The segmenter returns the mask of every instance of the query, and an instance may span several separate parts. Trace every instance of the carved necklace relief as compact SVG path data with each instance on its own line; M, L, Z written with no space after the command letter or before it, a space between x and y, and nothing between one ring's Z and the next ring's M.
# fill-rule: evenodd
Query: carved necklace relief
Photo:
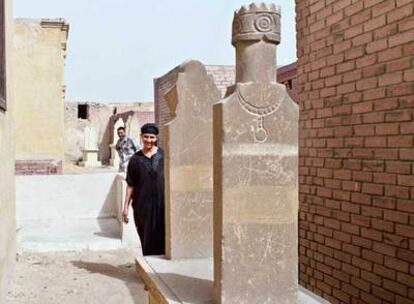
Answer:
M255 140L259 143L263 143L267 141L268 137L268 133L265 127L264 120L265 117L274 114L279 108L282 102L279 100L272 104L269 103L270 99L272 99L272 94L267 94L271 96L266 98L266 94L271 90L264 85L262 85L260 90L259 105L266 105L264 106L258 106L251 102L242 92L239 86L237 88L237 94L239 103L243 109L248 113L257 117L256 126L254 132L254 136Z

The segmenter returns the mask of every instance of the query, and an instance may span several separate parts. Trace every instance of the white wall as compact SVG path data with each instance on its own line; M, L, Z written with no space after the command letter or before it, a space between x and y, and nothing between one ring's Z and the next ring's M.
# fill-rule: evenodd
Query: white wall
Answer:
M65 175L56 175L16 176L16 201L17 221L32 219L59 219L100 218L117 216L117 194L115 177L118 173L95 173L93 174Z

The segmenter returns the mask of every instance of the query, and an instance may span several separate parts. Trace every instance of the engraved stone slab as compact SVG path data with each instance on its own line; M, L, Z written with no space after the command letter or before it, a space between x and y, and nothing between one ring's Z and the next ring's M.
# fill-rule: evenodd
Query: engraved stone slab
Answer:
M117 129L120 127L124 127L124 122L122 118L120 118L115 122L113 132L113 141L111 145L110 144L111 152L111 156L110 165L119 169L120 159L118 152L117 152L115 147L118 139Z
M220 93L213 81L207 74L205 67L198 61L188 61L181 66L175 86L168 92L166 98L173 120L166 125L163 131L163 144L165 155L166 217L166 255L170 258L184 258L207 257L212 256L213 241L212 220L212 118L212 105L220 99Z
M232 94L215 105L213 109L214 146L214 303L270 303L297 303L298 280L297 227L298 205L298 107L290 98L284 86L275 83L274 70L276 63L276 45L279 41L279 27L280 9L274 5L253 4L236 11L235 19L242 20L238 26L233 26L233 43L236 48L236 85ZM239 33L249 32L244 36Z
M80 162L80 165L86 167L99 167L103 164L98 160L98 151L99 153L98 144L98 138L96 133L96 129L92 127L85 127L84 132L84 146L82 162Z

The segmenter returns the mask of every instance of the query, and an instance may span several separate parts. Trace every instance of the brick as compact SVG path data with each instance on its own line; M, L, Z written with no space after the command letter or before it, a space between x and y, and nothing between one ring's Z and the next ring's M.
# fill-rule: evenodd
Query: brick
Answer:
M406 297L408 293L408 288L404 285L397 282L386 279L384 279L383 283L383 287L387 290L388 290L396 294L402 295L402 296Z
M373 103L371 102L361 102L363 103L353 104L352 107L352 113L357 114L371 112L373 109Z
M378 55L378 62L382 62L389 61L397 59L400 59L403 55L403 49L400 47L395 47L379 52Z
M351 298L348 294L345 293L341 290L337 289L333 289L333 296L337 299L339 299L340 303L349 303L349 302Z
M390 88L387 88L387 96L392 96L390 97L397 96L401 96L414 94L414 83L402 83L404 84L397 85Z
M379 160L391 160L398 159L398 155L399 149L383 148L385 149L375 149L374 154L375 158Z
M373 229L367 228L361 228L361 236L364 238L376 241L382 241L382 232Z
M407 249L408 247L408 240L406 236L402 236L397 234L393 234L385 233L383 235L384 239L384 243L392 245L400 248L404 248Z
M398 25L396 24L387 24L389 25L380 28L374 31L373 35L375 40L385 38L393 35L397 33L398 33Z
M364 291L368 292L370 289L370 284L367 282L363 280L358 278L359 277L355 277L351 278L351 284L357 288Z
M347 7L349 7L351 4L351 0L338 0L334 2L333 8L333 12L340 11Z
M385 185L385 195L390 196L388 197L393 197L405 199L408 199L410 196L408 187L400 186L389 185Z
M397 256L398 258L411 264L414 264L414 252L411 250L404 249L400 248L398 248L397 252ZM414 277L413 278L414 280Z
M383 98L386 96L386 90L383 88L375 88L377 89L366 90L363 92L363 96L364 100L373 100ZM383 113L374 113L372 114L377 114L384 115Z
M402 123L400 124L401 134L414 134L414 122L412 121L410 122Z
M389 147L414 147L414 136L410 135L402 135L400 136L392 136L388 137L388 143L387 143Z
M408 224L409 220L409 217L407 213L398 211L390 210L384 210L384 220L387 220L393 222L404 224Z
M400 33L390 37L388 41L389 45L389 47L393 48L392 47L407 43L412 42L412 41L414 34L414 30L409 30L411 31L406 31L402 33Z
M373 271L376 274L382 277L383 278L387 278L391 279L391 280L396 278L396 271L389 268L385 267L382 265L374 264Z
M356 66L357 68L361 68L372 65L376 64L377 62L381 62L377 59L379 59L379 55L375 54L370 54L372 55L367 55L357 59L356 62ZM349 65L354 62L350 61L343 64L349 64ZM378 54L380 54L383 52L387 52L387 50L385 50L379 53ZM352 69L354 68L351 68L348 70Z
M399 149L399 158L402 160L414 160L414 149Z
M414 201L410 200L398 200L397 205L397 209L404 212L414 213Z
M365 138L365 146L368 147L386 147L387 145L387 137L383 136L373 136Z
M397 274L397 282L403 283L404 284L408 286L414 286L414 276L405 274L400 272L398 273Z
M396 112L392 112L386 113L385 118L386 121L389 122L395 122L410 121L412 118L411 113L407 111L394 111Z
M375 127L375 133L378 135L397 135L399 132L399 124L397 123L385 123L383 124L377 124Z
M384 255L387 255L392 257L396 257L397 248L394 246L389 245L382 242L374 242L373 245L373 249L374 251Z
M385 73L386 71L386 64L376 64L378 65L364 67L362 70L363 76L365 78L369 78L375 76L381 75Z
M399 175L398 178L398 185L412 187L414 187L414 175Z
M380 86L387 86L389 85L401 83L403 80L403 73L400 71L392 73L387 73L378 77L379 85Z
M345 233L359 235L360 229L361 228L352 224L345 223L341 223L341 231Z
M380 16L373 18L368 21L364 23L364 32L370 32L374 30L382 27L386 25L386 16L384 15L380 15Z
M368 32L357 36L352 39L352 46L359 46L364 45L372 41L373 41L373 36L372 32ZM347 35L351 36L352 34L356 34L355 35L363 32L363 28L362 25L358 25L354 31Z
M397 235L401 235L400 236L412 238L414 235L414 226L404 225L397 224L396 227L396 231Z
M350 20L352 26L353 25L360 24L360 23L367 22L371 17L371 11L369 10L363 10L363 11L352 16Z
M372 288L372 294L376 295L375 296L380 298L391 303L395 303L394 299L394 295L392 292L384 290L383 288L379 287L374 285Z
M363 183L362 186L362 192L364 193L378 195L383 195L384 191L384 186L379 184L367 183Z
M361 294L360 298L367 303L374 304L382 304L382 300L378 298L370 293L367 293L362 291Z
M403 81L408 82L410 82L414 81L414 70L406 70L408 71L404 71L403 77Z
M385 165L383 161L377 160L366 160L362 161L362 168L364 171L375 172L380 172L384 171Z
M395 2L393 1L384 1L372 7L372 16L375 17L379 15L385 14L388 12L392 11L395 7Z
M345 41L338 43L336 43L333 47L333 51L335 54L343 52L346 50L349 50L351 47L351 41L349 40L345 40Z
M374 178L374 183L389 184L396 184L397 182L397 176L396 174L382 173L375 173L373 174Z
M393 110L398 108L399 106L398 99L396 98L394 99L390 99L384 100L374 101L374 111L380 111Z
M402 22L398 24L399 28L399 31L402 32L409 30L413 28L414 28L414 19L412 18L410 19L408 19L401 21ZM403 16L409 13L411 9L411 15L412 13L412 8L407 10L406 11L404 6L404 13L401 15L394 14L396 18L401 18L401 16Z
M410 174L411 172L411 165L409 162L395 161L387 161L386 164L386 171L389 172L401 174Z

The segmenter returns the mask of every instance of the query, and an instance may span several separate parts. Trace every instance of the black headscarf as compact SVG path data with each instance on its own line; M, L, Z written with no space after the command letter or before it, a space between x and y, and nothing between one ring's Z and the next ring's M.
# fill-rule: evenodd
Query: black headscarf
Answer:
M147 133L145 134L151 134L158 135L159 131L159 130L155 123L145 123L141 128L141 134Z

